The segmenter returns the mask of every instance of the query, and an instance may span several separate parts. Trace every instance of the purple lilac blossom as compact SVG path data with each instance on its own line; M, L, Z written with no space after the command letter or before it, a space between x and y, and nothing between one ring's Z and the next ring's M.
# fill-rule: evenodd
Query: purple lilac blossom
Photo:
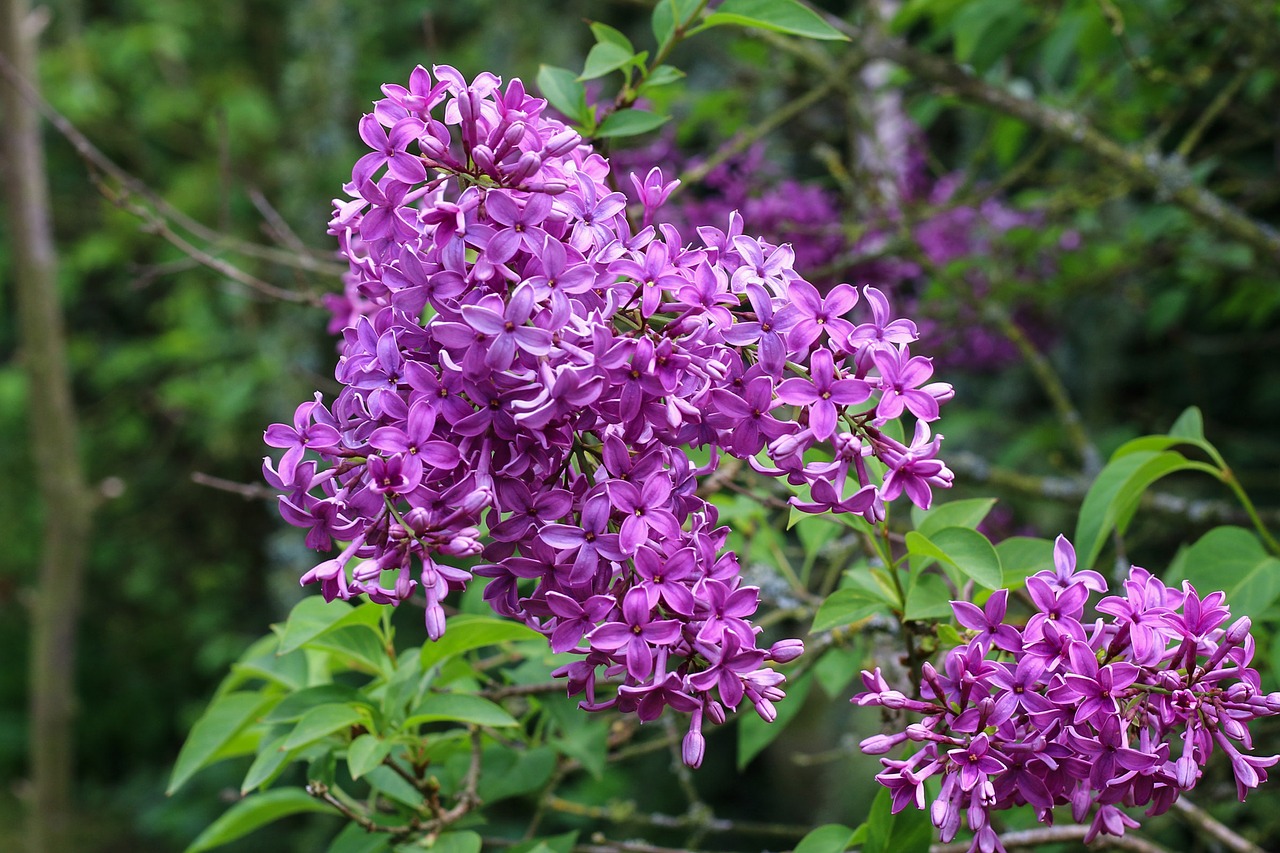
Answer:
M642 200L633 211L610 185L611 164L513 80L505 87L490 73L468 83L455 68L415 69L408 88L389 85L359 129L373 152L359 161L329 226L350 266L347 285L359 305L346 316L336 376L343 389L327 408L319 398L299 405L291 424L268 428L266 442L285 451L277 467L265 460L264 475L281 492L281 512L319 551L348 543L302 578L319 584L325 597L393 603L424 595L428 631L433 640L447 629L443 600L479 575L493 610L544 633L554 650L578 658L557 671L587 710L614 708L654 720L666 707L692 715L684 760L701 762L703 720L719 723L746 698L764 719L772 721L784 678L766 664L791 661L803 651L798 640L757 648L759 589L744 584L715 507L698 494L698 481L727 453L815 498L792 501L805 512L853 512L883 520L885 502L903 492L923 507L953 480L923 419L932 420L953 391L944 382L919 386L933 371L927 359L907 353L916 325L895 315L883 293L842 283L823 295L796 272L791 249L745 235L736 212L686 232L650 222L675 185L656 168L632 179ZM919 423L908 446L890 437L883 408L910 412ZM688 447L709 448L709 463L694 464ZM889 469L884 481L872 477L869 455Z
M1073 546L1061 535L1055 547L1055 568L1026 579L1035 612L1022 628L1004 623L1007 591L997 591L982 609L968 602L951 602L957 622L971 633L967 642L948 651L942 673L924 663L917 701L890 686L878 670L861 673L865 690L852 699L859 705L903 709L924 717L898 733L874 735L861 742L864 753L882 755L908 739L922 746L906 760L880 758L885 769L876 778L893 793L893 813L910 805L926 809L924 780L941 775L940 793L928 810L945 843L960 830L962 812L974 834L971 851L1003 850L989 825L991 812L1030 804L1042 822L1052 823L1054 806L1071 806L1073 819L1082 823L1095 807L1086 842L1099 834L1121 835L1138 823L1117 807L1146 807L1148 816L1168 811L1180 794L1195 787L1216 746L1228 756L1240 799L1267 778L1266 771L1280 756L1253 756L1248 721L1280 713L1280 693L1262 694L1259 673L1249 666L1255 649L1247 616L1223 628L1230 616L1220 591L1202 597L1188 581L1175 590L1137 566L1122 584L1124 595L1104 598L1095 608L1102 614L1087 631L1081 621L1089 594L1106 592L1104 579L1093 571L1076 571Z

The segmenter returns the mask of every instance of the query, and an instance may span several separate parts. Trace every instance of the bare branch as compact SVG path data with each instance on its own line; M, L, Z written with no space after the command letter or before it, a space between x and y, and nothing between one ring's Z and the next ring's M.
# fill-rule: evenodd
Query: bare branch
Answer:
M1267 853L1264 849L1239 835L1183 796L1174 801L1174 806L1183 818L1198 830L1210 836L1235 853Z
M280 265L330 277L341 277L346 267L331 260L324 253L293 247L282 249L238 239L205 226L170 204L144 182L125 170L104 154L68 119L53 107L15 67L7 57L0 53L0 76L6 79L28 104L36 108L69 143L90 168L90 177L114 203L120 204L120 199L141 198L151 209L150 217L141 217L150 225L152 219L158 219L171 230L170 223L211 246L216 251L227 251ZM113 191L108 192L101 175L111 178L119 187ZM295 294L291 301L316 301L312 298ZM139 215L136 207L129 212Z
M279 493L263 485L242 483L217 477L200 472L192 472L191 479L194 483L239 495L246 500L264 500L273 501L278 497Z
M965 67L940 56L916 49L904 40L872 26L858 28L837 17L820 13L829 23L852 38L859 52L869 58L884 59L899 65L921 79L946 89L951 94L1017 119L1064 142L1080 147L1136 184L1152 190L1179 205L1221 233L1245 242L1273 261L1280 261L1280 233L1272 226L1255 219L1211 191L1195 183L1190 169L1180 157L1166 157L1159 152L1130 149L1092 127L1084 115L1047 105L984 80Z
M1010 832L1000 835L1000 840L1005 849L1034 849L1044 845L1083 840L1090 828L1083 825L1065 825ZM1099 847L1131 851L1135 853L1169 853L1164 848L1132 834L1121 836L1100 835L1090 843ZM965 853L971 846L969 840L944 844L932 844L929 853Z

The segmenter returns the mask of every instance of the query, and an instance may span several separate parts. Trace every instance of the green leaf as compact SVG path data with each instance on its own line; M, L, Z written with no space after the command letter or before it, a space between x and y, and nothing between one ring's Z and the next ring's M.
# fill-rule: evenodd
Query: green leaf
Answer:
M934 505L932 509L926 511L913 506L911 512L913 527L922 535L929 537L935 532L946 527L976 528L986 517L996 503L996 498L976 498L948 502Z
M582 73L576 78L578 82L596 79L630 64L635 57L634 52L613 42L597 42L589 52Z
M346 827L336 836L325 853L391 853L391 842L389 836L383 833L371 832L354 823L348 823Z
M550 719L552 730L556 733L547 741L563 754L578 760L588 772L598 780L603 778L606 765L609 728L608 720L585 720L575 701L566 701L564 697L559 697L555 700L544 702L543 709Z
M813 675L825 695L832 699L839 697L848 698L847 686L856 676L862 668L864 657L864 650L854 645L843 647L836 647L821 655L812 668Z
M420 665L421 647L415 647L405 651L397 658L395 670L387 681L382 699L381 708L389 728L399 726L414 703L421 697L432 678L433 672L424 673Z
M264 785L277 777L292 755L284 746L288 736L284 734L274 739L261 748L246 774L241 786L241 794L244 795Z
M543 64L539 68L536 81L539 90L552 106L569 119L580 124L585 124L588 119L585 88L571 70Z
M943 578L933 573L913 571L911 583L907 592L907 600L904 616L906 620L932 620L949 618L952 614L950 603L952 593Z
M368 721L368 712L360 706L346 703L342 704L335 703L317 706L306 712L296 725L285 741L284 747L287 751L313 743L337 732L345 730Z
M1168 436L1185 439L1192 442L1201 442L1205 441L1203 426L1203 420L1201 412L1196 406L1190 406L1180 414L1168 431Z
M1016 159L1021 152L1025 141L1029 133L1029 126L1021 120L1009 117L1000 117L993 122L991 131L992 137L992 146L997 165L1002 169L1008 169L1012 167Z
M483 760L485 771L481 776L478 794L486 804L509 797L522 795L543 788L551 777L556 765L556 754L550 747L540 746L518 752L506 747L499 747L485 750ZM462 762L469 762L469 758L463 758Z
M341 659L361 664L368 670L377 673L389 673L393 665L379 636L361 627L354 626L329 632L324 635L309 642L306 647L332 653Z
M367 783L375 789L395 801L414 809L420 808L424 800L423 795L408 782L389 767L381 765L365 774L364 778Z
M296 788L285 788L247 796L238 802L205 829L187 849L185 853L201 853L235 840L267 824L289 815L305 812L320 812L333 813L333 809L325 803L310 796L304 790Z
M952 648L964 644L966 641L960 634L953 625L945 622L941 622L936 625L936 634L942 648Z
M1103 469L1090 487L1082 505L1073 540L1081 569L1092 568L1113 529L1123 534L1137 507L1141 497L1148 487L1164 476L1178 471L1199 470L1216 475L1217 471L1206 464L1189 460L1180 453L1166 450L1143 450L1114 457Z
M256 692L243 691L224 694L213 701L194 725L177 758L166 793L171 795L196 772L220 759L222 749L255 720L261 711L276 698Z
M1002 587L1003 575L999 557L995 549L986 538L974 530L962 527L945 527L934 532L931 538L915 531L907 532L906 541L909 554L927 561L936 559L945 566L955 569L984 587L994 590ZM913 573L918 570L917 562L913 559Z
M507 620L484 616L460 615L449 619L445 635L435 642L429 641L422 646L420 665L423 671L452 657L475 649L510 641L533 640L544 640L541 635L524 625Z
M1210 530L1188 549L1182 564L1185 568L1185 578L1193 584L1201 597L1219 589L1226 593L1226 603L1234 617L1247 616L1256 619L1280 598L1280 560L1269 555L1253 532L1239 527L1223 526Z
M599 128L594 135L599 138L615 138L639 135L654 130L668 121L670 117L638 109L623 109L612 113L605 117Z
M838 824L828 824L819 827L808 833L795 847L794 853L841 853L850 847L854 832L851 828Z
M285 697L262 718L264 723L295 722L311 709L320 705L360 702L364 701L363 695L356 689L346 685L329 683L318 685L300 690Z
M482 836L470 830L447 832L439 835L429 847L423 848L440 853L480 853L483 845Z
M320 596L308 596L295 605L284 626L278 653L284 655L329 632L356 625L361 625L375 632L383 611L383 605L368 603L355 608L341 600L327 602Z
M595 38L598 43L608 43L618 46L631 53L635 52L632 43L626 35L612 26L599 22L592 22L589 26Z
M274 634L270 634L256 641L231 667L232 672L217 691L221 693L256 678L275 683L291 691L300 689L306 685L307 669L305 653L300 650L284 655L278 653L279 637Z
M382 760L387 756L393 746L392 742L379 737L371 733L364 733L353 740L347 751L347 761L348 769L352 779L357 779L381 764Z
M559 835L534 839L514 845L507 849L507 853L571 853L578 839L579 832L575 830Z
M1011 587L1017 584L1019 580L1041 571L1054 569L1054 543L1047 539L1028 537L1011 537L998 543L995 547L1001 563L1005 584Z
M479 696L460 693L439 693L429 695L414 709L404 724L406 728L423 723L445 721L495 727L516 726L518 721L498 705Z
M846 36L828 24L815 12L794 0L725 0L705 21L706 26L733 24L823 40L850 40Z
M932 830L927 812L908 807L894 816L891 812L892 799L888 789L882 788L875 797L867 820L867 835L863 853L928 853L932 836Z
M815 615L811 633L817 633L861 621L877 613L885 613L888 608L887 603L871 594L866 590L858 588L843 588L835 591L825 599Z
M639 88L638 93L642 93L651 88L655 88L671 84L685 77L685 73L679 69L669 65L661 65L648 74L644 82Z
M957 60L972 65L980 74L987 69L1012 46L1024 27L1034 19L1033 15L1025 9L1023 0L977 0L963 6L956 15L952 26L954 37L954 51Z
M687 25L691 16L698 8L701 0L659 0L655 7L651 17L651 25L656 41L660 48L665 46L674 36L678 26Z
M741 715L738 730L738 746L737 765L739 770L744 769L754 758L780 735L790 721L799 713L812 684L812 676L806 675L787 687L787 697L776 706L777 716L773 723L766 723L747 702L738 710Z

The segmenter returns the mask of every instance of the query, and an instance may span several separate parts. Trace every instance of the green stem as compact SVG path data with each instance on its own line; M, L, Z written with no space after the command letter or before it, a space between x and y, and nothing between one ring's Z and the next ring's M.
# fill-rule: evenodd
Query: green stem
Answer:
M1235 476L1233 471L1224 464L1218 474L1219 478L1230 487L1245 510L1263 542L1273 555L1280 557L1280 544L1269 531L1263 522L1256 508Z

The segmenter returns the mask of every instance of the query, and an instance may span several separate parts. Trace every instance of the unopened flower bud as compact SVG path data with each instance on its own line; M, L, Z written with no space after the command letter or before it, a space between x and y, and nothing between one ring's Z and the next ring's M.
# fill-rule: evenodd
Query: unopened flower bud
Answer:
M434 641L440 639L445 632L446 622L446 617L443 609L438 602L430 601L426 609L425 620L427 632L430 639Z
M508 148L518 145L524 136L527 128L523 122L516 121L506 128L502 136L502 145Z
M1242 616L1232 624L1226 633L1223 641L1233 646L1242 644L1251 631L1251 619L1247 616Z
M1219 717L1218 722L1221 731L1230 738L1238 741L1245 740L1248 736L1248 730L1240 721L1224 714Z
M508 170L507 179L510 183L517 185L521 184L538 171L542 164L541 158L535 152L524 152L514 166Z
M904 733L907 738L915 742L921 742L933 739L933 734L927 727L919 723L912 723L906 727Z
M1190 790L1195 786L1200 774L1199 767L1191 755L1185 753L1175 762L1176 784L1182 790Z
M697 769L701 764L705 753L706 741L701 732L690 730L683 739L682 748L682 759L684 764L690 768Z
M425 135L418 139L419 150L427 157L433 161L437 162L441 162L447 159L449 154L447 143L441 141L433 136Z
M1228 700L1238 702L1247 702L1254 694L1254 689L1249 683L1241 681L1231 685L1226 692L1226 696Z
M432 526L432 515L431 511L424 507L413 507L403 515L404 522L411 531L415 534L420 535L429 530Z
M570 129L565 129L551 137L545 144L544 153L545 157L559 157L571 151L581 143L581 136L576 132Z
M893 690L888 690L882 692L879 696L879 704L886 708L895 709L900 709L906 706L907 697L899 691Z
M789 663L804 654L804 643L798 639L784 639L773 644L768 651L767 658L781 664Z
M476 165L482 172L492 175L496 174L496 169L493 151L484 145L478 145L471 151L472 158Z
M864 754L871 755L885 754L906 740L908 735L904 732L892 734L877 734L862 740L859 744L859 748Z

